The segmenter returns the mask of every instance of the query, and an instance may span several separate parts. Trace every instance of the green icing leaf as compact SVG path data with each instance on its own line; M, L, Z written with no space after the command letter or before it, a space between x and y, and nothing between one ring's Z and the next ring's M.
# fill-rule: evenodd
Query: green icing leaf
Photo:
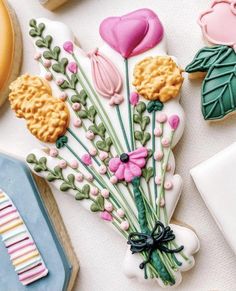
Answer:
M89 130L91 130L95 135L99 135L103 140L105 137L105 135L106 129L103 123L101 123L97 126L98 125L93 125L89 126Z
M43 55L45 59L49 59L50 60L52 59L58 61L60 52L60 47L57 46L53 48L53 50L48 51L44 51Z
M147 183L151 180L150 179L154 176L154 171L152 167L148 167L150 168L146 168L142 170L142 175L145 179Z
M97 113L97 112L94 106L92 106L88 109L87 113L89 120L93 122L95 121L95 117Z
M104 141L97 141L96 146L97 144L98 149L103 150L101 151L109 152L110 150L111 144L112 146L112 141L110 137L109 137Z
M144 131L149 123L150 123L150 118L148 116L144 116L142 119L141 125L141 129Z
M80 103L85 106L87 102L86 103L87 95L86 93L83 89L79 94L80 95L73 95L71 98L72 103ZM80 93L83 92L85 92L85 95L84 93Z
M76 85L78 81L77 75L76 74L72 74L71 76L71 80L70 85L71 85L71 89L76 89Z
M26 159L27 162L30 163L37 163L37 160L35 154L29 154Z
M75 199L78 200L89 199L90 188L91 187L87 184L83 186L82 190L76 193Z
M140 124L141 122L141 115L135 114L134 113L133 118L134 123Z
M103 196L99 195L95 201L95 203L94 201L90 207L90 210L93 212L104 211L104 200Z
M37 24L36 20L35 19L31 19L29 22L29 26L35 28Z
M34 169L35 172L41 172L43 170L41 166L39 165L35 165L33 169Z
M53 64L52 68L55 72L63 74L65 74L66 70L66 67L68 63L68 59L67 58L63 58L59 61L58 62L58 63Z
M47 181L51 182L57 179L57 176L53 175L55 174L49 173L46 178L47 180Z
M88 117L87 113L88 112L84 110L80 110L78 113L78 116L82 119L86 119Z
M190 73L199 72L203 72L208 71L209 68L213 66L216 62L218 63L221 57L228 51L229 47L220 45L221 46L206 47L202 48L196 55L193 60L186 68L186 72Z
M136 111L140 114L144 113L146 109L146 106L144 102L139 102L137 106L135 107Z
M210 69L206 77L203 82L202 89L202 111L203 115L206 120L211 120L223 118L227 114L236 110L236 77L235 73L236 63L236 55L233 49L228 47L225 53Z
M41 157L38 162L38 165L43 169L41 170L45 170L43 171L47 170L47 166L46 165L47 161L46 157Z
M141 141L143 137L143 133L139 131L135 131L134 134L135 140Z
M49 35L48 34L45 38L39 39L37 40L35 44L39 47L42 48L44 47L49 49L51 45L52 41L52 37Z
M63 182L60 187L60 190L64 192L70 190L72 188L70 184L66 182Z
M137 140L144 146L145 146L147 142L151 139L151 135L149 133L145 132L135 131L134 134L135 140Z
M59 166L56 166L54 169L54 173L59 179L63 179L62 170Z

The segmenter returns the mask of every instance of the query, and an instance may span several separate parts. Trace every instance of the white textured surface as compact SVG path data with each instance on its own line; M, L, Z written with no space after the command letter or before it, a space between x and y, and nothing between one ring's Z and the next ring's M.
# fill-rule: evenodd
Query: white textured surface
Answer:
M203 290L232 291L236 289L236 259L233 253L225 242L223 237L215 224L194 185L188 171L194 166L230 144L234 141L236 116L230 118L222 123L207 124L202 117L200 107L200 82L190 82L186 79L182 92L182 104L186 112L187 124L184 135L175 150L177 171L184 179L184 190L176 211L175 217L193 226L197 232L201 241L201 249L196 258L196 264L195 268L183 276L183 284L174 290L188 291ZM37 0L8 0L16 10L23 32L28 30L28 20L33 17L46 17L57 20L63 21L71 27L85 49L93 48L101 41L98 32L98 26L102 19L110 15L120 15L138 8L148 7L158 13L164 25L168 40L169 54L174 55L178 58L180 65L185 66L192 59L196 51L204 46L200 30L196 22L199 12L208 7L210 1L206 0L85 0L71 0L54 14L41 7ZM94 216L82 209L71 196L55 192L55 196L81 264L80 276L75 290L88 291L139 291L143 290L150 291L158 289L157 284L150 283L141 285L126 278L121 271L122 264L126 249L125 241L121 237ZM0 149L23 157L32 148L39 144L26 130L24 121L16 119L6 103L0 111ZM26 33L24 37L24 55L22 72L37 73L38 68L36 63L32 60L34 50Z

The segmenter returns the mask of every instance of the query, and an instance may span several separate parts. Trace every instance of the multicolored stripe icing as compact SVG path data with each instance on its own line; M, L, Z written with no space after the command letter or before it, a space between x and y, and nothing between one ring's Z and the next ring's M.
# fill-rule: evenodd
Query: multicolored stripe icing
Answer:
M11 260L13 266L18 276L19 280L23 285L27 285L34 282L39 279L45 277L48 273L48 269L47 269L43 260L35 243L18 211L11 200L6 193L0 190L0 234L4 243Z

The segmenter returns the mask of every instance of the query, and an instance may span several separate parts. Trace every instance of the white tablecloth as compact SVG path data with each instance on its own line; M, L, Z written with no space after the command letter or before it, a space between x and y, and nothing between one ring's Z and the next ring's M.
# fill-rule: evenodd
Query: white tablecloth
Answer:
M236 129L236 116L232 117L223 123L207 124L202 118L200 106L200 82L191 82L186 78L182 92L182 104L187 114L187 125L183 138L175 149L177 168L176 172L182 175L184 182L184 190L176 211L175 217L193 226L198 234L201 241L201 250L196 256L196 267L183 276L183 284L175 290L197 291L202 290L232 291L236 289L236 258L226 243L204 204L189 175L189 170L194 166L235 141ZM183 67L192 59L196 51L204 46L200 30L196 22L199 12L208 7L210 1L206 0L70 0L68 4L53 13L46 10L40 6L37 0L8 0L17 12L23 33L24 47L24 52L22 72L37 73L37 64L33 60L34 50L27 33L29 19L33 17L46 17L57 20L63 21L70 26L85 49L93 48L101 41L98 32L98 27L101 20L110 15L120 15L138 8L148 7L158 13L165 27L169 45L169 54L176 56ZM126 242L115 233L99 219L82 209L73 197L54 191L55 196L75 249L81 264L80 276L75 289L82 291L144 291L158 290L158 285L150 283L143 285L126 278L121 271L121 267L126 248ZM25 128L25 122L16 118L9 108L9 104L7 102L0 112L0 149L24 157L32 147L36 147L38 143ZM224 197L227 199L227 192Z

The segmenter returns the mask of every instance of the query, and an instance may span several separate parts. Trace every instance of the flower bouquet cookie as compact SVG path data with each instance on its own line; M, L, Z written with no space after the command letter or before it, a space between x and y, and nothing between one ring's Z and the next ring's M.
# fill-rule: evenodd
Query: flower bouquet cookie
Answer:
M177 286L181 281L181 272L189 270L194 264L193 254L199 250L199 241L194 231L187 227L170 222L182 190L182 179L175 171L175 160L172 150L181 138L184 128L184 112L179 103L179 94L183 82L182 71L175 59L166 54L166 44L163 26L155 13L148 9L141 9L120 17L109 17L100 24L100 34L105 44L87 53L75 45L74 37L69 28L62 23L43 19L35 19L30 21L29 33L36 50L35 58L40 68L40 76L23 75L10 85L11 93L9 97L12 108L20 118L24 118L31 133L42 142L42 149L34 149L27 157L27 162L32 170L62 191L73 195L76 203L80 203L86 208L119 232L124 238L124 243L128 244L127 253L124 262L124 270L127 276L143 279L155 279L162 286Z
M0 51L0 107L6 99L9 91L9 85L17 76L19 72L20 68L22 52L21 35L18 22L15 14L13 10L9 6L6 0L0 0L0 32L1 36Z
M236 46L235 32L234 31L236 23L236 2L233 0L216 0L212 2L211 7L200 15L198 22L202 30L203 36L211 45L203 48L196 55L192 62L186 67L186 71L189 73L191 78L195 78L204 77L202 88L202 112L205 120L218 120L223 118L229 114L235 112L236 106L236 102L235 98L236 92L236 83L235 72L236 56L235 52Z

